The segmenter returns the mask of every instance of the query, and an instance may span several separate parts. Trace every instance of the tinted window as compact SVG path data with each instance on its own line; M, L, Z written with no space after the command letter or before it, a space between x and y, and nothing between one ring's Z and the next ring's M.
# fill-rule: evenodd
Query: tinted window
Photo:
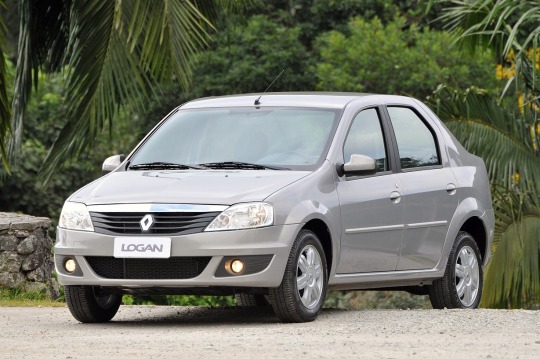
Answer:
M428 127L419 117L415 112L408 108L400 107L388 107L388 109L397 141L402 169L435 165L440 164L437 148L434 136Z
M355 118L348 134L344 147L344 162L349 162L351 154L358 154L368 156L374 158L376 162L377 173L388 170L388 163L384 139L378 114L375 109L368 109L360 112Z

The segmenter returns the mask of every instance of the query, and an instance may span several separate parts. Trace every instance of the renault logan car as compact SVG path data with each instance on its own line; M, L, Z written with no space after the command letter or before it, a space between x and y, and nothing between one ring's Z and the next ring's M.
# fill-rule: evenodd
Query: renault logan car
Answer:
M175 109L152 130L128 156L113 156L104 161L104 170L111 172L75 192L65 203L60 217L55 248L55 261L59 282L64 285L67 304L74 317L81 322L108 322L117 312L123 294L145 295L174 294L236 295L238 305L271 305L282 322L302 322L314 320L320 313L327 291L386 288L428 295L434 308L477 308L482 292L483 268L489 259L494 223L488 179L483 161L467 152L428 107L413 98L385 95L305 93L276 93L209 98L191 101Z

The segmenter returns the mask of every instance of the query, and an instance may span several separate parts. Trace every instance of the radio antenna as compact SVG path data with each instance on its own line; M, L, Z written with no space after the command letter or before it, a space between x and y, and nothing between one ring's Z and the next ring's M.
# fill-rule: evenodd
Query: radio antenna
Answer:
M267 92L272 86L279 78L283 73L285 70L283 69L279 74L270 84L265 90L263 93L263 94ZM260 105L260 100L262 96L261 94L256 100L255 99L254 105Z

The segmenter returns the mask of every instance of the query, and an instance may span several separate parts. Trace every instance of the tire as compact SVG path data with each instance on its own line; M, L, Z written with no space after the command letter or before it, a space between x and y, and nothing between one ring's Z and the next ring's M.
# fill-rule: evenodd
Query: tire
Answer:
M262 307L267 306L270 304L269 303L265 297L266 296L261 294L259 295L243 293L238 293L240 294L235 294L236 304L237 307Z
M114 317L118 310L122 299L121 295L102 293L100 287L88 286L65 286L64 288L66 301L69 309L74 318L83 323L100 323L109 321Z
M293 245L290 253L281 285L276 288L269 288L269 294L270 302L276 315L284 322L307 322L315 320L321 312L326 294L328 278L327 264L324 251L318 238L314 233L308 230L301 230Z
M483 283L483 272L480 252L474 239L469 233L462 231L457 236L450 253L444 276L440 279L433 282L429 289L429 294L430 300L434 309L472 308L477 308L481 298Z

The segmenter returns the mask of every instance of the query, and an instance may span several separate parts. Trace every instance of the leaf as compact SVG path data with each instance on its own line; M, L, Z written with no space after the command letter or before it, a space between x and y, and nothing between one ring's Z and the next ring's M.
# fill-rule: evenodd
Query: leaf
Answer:
M7 70L4 50L6 46L4 39L6 28L3 18L0 15L0 155L5 169L10 173L8 158L6 138L11 131L10 120L11 116L10 105L8 100L7 91L8 86L7 83ZM1 8L6 6L3 0L0 3Z
M512 112L502 108L494 98L476 89L472 88L465 91L453 91L445 87L441 87L428 99L434 106L439 116L468 151L483 158L486 164L492 183L500 184L509 189L514 188L519 188L523 191L532 193L538 196L540 184L540 159L537 152L533 146L533 140L529 134L531 128L534 124L534 118L521 114L519 110ZM519 182L515 178L515 174L519 173Z
M540 272L539 268L540 258L540 211L534 215L526 215L520 220L510 225L501 237L499 245L486 269L484 285L484 295L480 306L491 308L526 308L535 303L540 303Z
M64 64L64 59L68 38L69 13L64 2L49 0L34 1L30 0L19 0L20 28L17 59L18 58L14 92L12 104L11 135L8 155L12 156L21 144L24 121L24 112L27 106L33 85L37 87L39 70L52 71L58 71ZM1 136L0 141L4 141L5 137Z
M66 89L66 123L52 147L42 168L45 183L51 178L56 168L91 147L104 128L111 128L119 110L131 106L141 110L149 96L155 96L153 90L157 83L175 78L186 89L191 79L191 59L210 37L207 30L213 27L196 5L190 1L160 1L156 0L110 1L93 0L70 3L70 26L68 50L69 58L67 73L69 79ZM224 5L235 1L222 1Z

